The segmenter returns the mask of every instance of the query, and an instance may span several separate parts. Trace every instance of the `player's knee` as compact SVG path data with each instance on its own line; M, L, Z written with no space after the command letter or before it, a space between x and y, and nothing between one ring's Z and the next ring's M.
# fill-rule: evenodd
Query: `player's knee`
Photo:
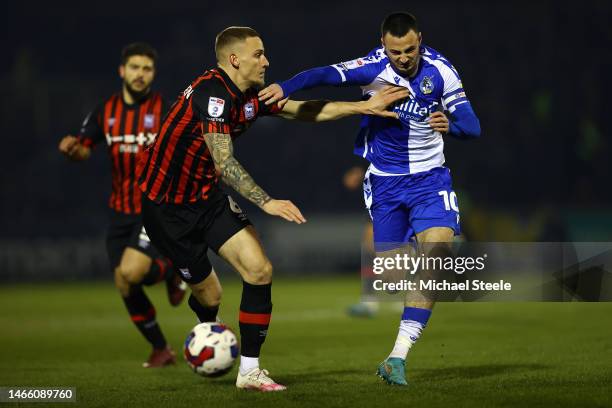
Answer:
M432 248L438 246L440 246L435 244L447 244L452 243L454 236L454 232L451 228L445 227L434 227L420 233L419 242L424 243Z
M144 271L140 268L136 266L128 264L128 265L121 264L117 268L119 271L119 273L125 281L132 285L141 283L146 271Z
M251 284L258 285L267 284L272 281L273 268L271 263L267 259L249 269L247 275L247 282Z

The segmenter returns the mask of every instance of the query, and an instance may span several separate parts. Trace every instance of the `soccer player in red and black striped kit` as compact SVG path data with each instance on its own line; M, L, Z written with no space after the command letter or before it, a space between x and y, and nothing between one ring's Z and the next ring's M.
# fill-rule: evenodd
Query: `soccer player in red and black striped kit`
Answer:
M143 43L133 43L123 49L119 73L123 81L122 90L104 101L86 117L79 136L67 135L60 141L59 150L72 160L81 161L89 158L93 147L100 143L106 143L111 162L112 190L110 201L110 223L107 235L107 250L111 267L114 272L116 285L134 324L153 348L148 360L144 363L144 367L161 367L175 362L175 355L168 345L157 322L155 309L142 288L165 280L171 305L178 305L184 297L185 288L168 259L160 255L152 245L142 225L141 210L141 193L138 187L135 172L138 158L146 146L151 144L159 131L164 105L161 95L150 90L154 78L157 53L150 45Z
M267 106L257 100L257 89L264 85L264 76L268 63L261 38L253 29L246 27L229 27L218 34L215 45L218 67L205 72L187 87L166 115L157 139L141 160L140 187L143 192L143 222L150 237L159 250L171 259L193 291L188 303L201 322L215 321L221 298L221 285L206 255L207 249L211 248L238 271L244 281L239 317L242 350L236 387L264 391L278 391L286 389L268 377L268 372L259 368L260 350L267 334L272 310L271 291L272 267L252 225L234 200L220 189L217 174L228 185L267 213L300 224L306 221L298 208L290 201L273 199L255 182L233 155L233 141L260 116L277 114L284 117L313 121L331 120L354 114L367 113L396 118L394 113L383 110L391 103L408 96L407 90L390 89L364 102L283 101L279 104Z

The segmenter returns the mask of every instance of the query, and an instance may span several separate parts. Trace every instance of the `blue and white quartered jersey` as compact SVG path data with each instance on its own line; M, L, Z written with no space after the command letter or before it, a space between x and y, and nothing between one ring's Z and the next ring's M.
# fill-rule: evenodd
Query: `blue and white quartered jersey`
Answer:
M364 116L361 130L356 140L354 153L365 158L371 163L370 170L373 174L384 175L401 175L418 173L442 166L445 161L443 152L444 144L442 134L433 130L426 120L433 111L446 110L453 113L457 106L468 102L458 73L448 60L432 48L421 45L420 53L421 57L416 75L412 78L404 78L395 71L382 47L374 50L365 57L332 65L341 76L343 85L360 85L364 96L370 96L386 85L396 85L408 88L411 94L409 99L394 106L393 111L398 113L400 121L372 116Z

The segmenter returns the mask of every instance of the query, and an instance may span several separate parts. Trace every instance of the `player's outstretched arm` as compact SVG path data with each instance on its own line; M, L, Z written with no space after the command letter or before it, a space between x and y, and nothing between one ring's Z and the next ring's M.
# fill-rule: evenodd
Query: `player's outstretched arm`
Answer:
M288 100L279 115L288 119L295 119L304 121L317 122L335 120L348 116L358 114L374 115L387 118L398 119L398 114L387 110L388 106L409 96L409 92L406 88L393 86L387 86L367 100L358 102L341 102L320 100L302 101L296 101Z
M259 207L268 214L278 216L290 221L300 224L306 221L298 208L291 202L287 200L276 200L271 198L261 187L257 185L253 179L236 159L233 154L233 143L229 134L217 133L209 133L204 136L215 165L220 169L222 180L244 197Z
M76 161L80 161L85 160L89 158L91 154L91 148L82 145L77 137L70 135L66 135L60 142L59 146L59 150L70 159Z
M265 101L265 104L268 105L281 100L300 90L304 90L318 86L327 85L338 86L342 84L342 77L332 66L323 66L304 71L296 75L292 78L281 83L274 83L261 90L258 95L260 101Z
M320 86L361 85L365 85L371 83L382 70L386 62L379 57L368 55L368 57L360 58L327 66L323 66L314 68L301 72L288 80L272 84L263 89L259 93L259 100L264 101L267 106L290 96L296 92Z

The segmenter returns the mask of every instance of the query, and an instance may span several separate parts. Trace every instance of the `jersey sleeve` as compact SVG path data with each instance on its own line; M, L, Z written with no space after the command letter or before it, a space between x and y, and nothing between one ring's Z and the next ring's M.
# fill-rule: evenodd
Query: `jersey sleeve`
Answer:
M378 76L383 69L382 64L386 67L384 50L381 48L370 52L367 56L335 64L331 66L340 74L342 84L351 85L357 85L361 86L369 84Z
M79 134L79 140L82 145L88 147L92 147L104 140L104 135L102 123L102 105L99 105L87 115L82 123Z
M279 83L283 91L284 96L289 96L297 91L308 89L319 86L366 85L372 82L383 69L380 64L385 65L383 60L385 56L384 52L369 53L368 56L327 66L313 68L302 72L290 79Z
M230 115L232 100L231 95L227 89L220 83L210 81L203 86L196 88L192 95L192 106L194 113L203 124L203 133L219 133L230 134Z
M445 59L441 58L440 60L442 63L440 71L444 84L442 99L443 108L451 113L453 113L458 105L469 103L465 92L463 88L462 82L456 69Z
M258 116L265 116L274 115L279 113L283 111L280 107L279 109L278 103L270 104L272 105L266 105L265 103L255 100L258 105Z
M451 119L449 127L449 134L454 137L463 140L477 138L481 136L481 129L479 120L469 103L465 103L456 105L453 113L451 113Z

